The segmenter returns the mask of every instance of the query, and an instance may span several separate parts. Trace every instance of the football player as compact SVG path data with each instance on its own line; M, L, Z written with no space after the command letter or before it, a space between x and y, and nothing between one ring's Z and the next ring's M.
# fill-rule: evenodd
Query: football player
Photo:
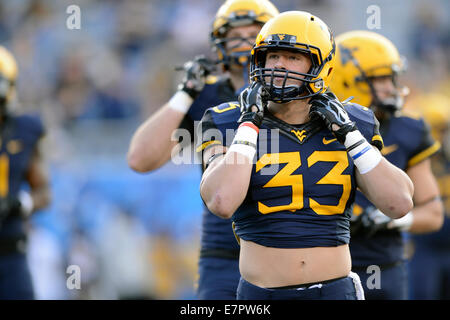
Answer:
M410 298L414 299L427 300L431 299L438 300L446 300L450 299L450 99L443 95L434 93L422 95L418 102L419 107L423 113L424 117L431 126L433 137L442 143L442 147L438 154L431 159L431 166L438 181L444 206L445 215L443 227L438 232L429 234L417 235L412 236L414 252L409 265L409 270Z
M171 141L171 135L178 128L189 129L193 141L194 137L194 121L199 121L207 108L227 101L236 100L241 88L249 82L244 79L248 71L248 58L255 39L263 24L279 12L270 1L262 0L227 0L218 10L213 23L211 34L211 43L216 52L222 71L218 78L210 76L214 65L203 57L199 57L185 64L185 74L184 81L169 102L140 126L133 136L129 147L128 162L130 167L139 172L147 172L157 169L170 159L173 148L177 145L177 141ZM222 220L205 209L202 228L197 297L201 299L234 299L240 275L238 268L239 249L233 234L230 221Z
M404 67L404 63L392 42L383 36L371 31L352 31L340 35L336 39L338 49L334 76L330 87L340 100L353 96L353 102L370 107L374 112L380 123L380 132L385 145L381 152L390 162L407 173L414 185L414 209L401 219L393 220L384 214L384 210L371 201L358 191L356 197L350 247L353 265L352 270L358 273L362 281L368 299L407 299L407 279L404 255L405 248L402 238L402 230L415 234L436 231L443 225L443 211L437 182L431 170L430 157L439 150L440 144L433 139L428 126L423 119L410 117L402 112L406 88L399 84L398 76ZM373 277L367 281L374 271L372 265L378 266L380 273L379 281Z
M407 175L384 159L379 151L383 144L378 132L378 123L372 111L354 104L348 104L346 109L328 88L335 58L335 45L332 33L323 21L310 13L299 11L289 11L280 14L265 24L258 36L251 55L250 72L251 85L240 94L239 103L227 103L207 110L199 126L200 146L206 169L202 177L200 189L202 198L212 212L225 219L232 218L237 239L240 243L240 267L241 277L237 293L239 299L362 299L363 295L357 276L352 273L349 247L351 210L357 186L392 219L400 218L412 208L412 184ZM233 136L226 132L231 129L236 130Z
M47 174L43 167L40 151L39 142L45 130L39 118L33 115L19 115L12 112L11 104L15 95L15 84L18 72L15 57L6 49L0 46L0 127L1 131L0 138L0 299L34 299L34 294L31 278L26 259L26 244L27 236L25 222L31 213L48 205L50 197ZM23 188L24 183L29 188Z

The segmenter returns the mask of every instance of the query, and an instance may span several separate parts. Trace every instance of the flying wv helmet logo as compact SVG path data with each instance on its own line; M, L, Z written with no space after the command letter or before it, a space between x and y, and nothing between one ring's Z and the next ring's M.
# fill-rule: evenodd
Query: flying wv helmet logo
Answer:
M291 130L291 134L292 133L297 137L300 142L304 142L303 141L306 137L306 130Z
M295 44L296 42L296 36L287 34L273 34L269 36L268 35L267 41L268 43L281 41L285 42L289 42L291 44Z
M347 62L352 61L354 60L353 53L353 52L358 50L358 48L350 48L340 45L339 44L339 48L341 57L341 61L343 65L347 64Z

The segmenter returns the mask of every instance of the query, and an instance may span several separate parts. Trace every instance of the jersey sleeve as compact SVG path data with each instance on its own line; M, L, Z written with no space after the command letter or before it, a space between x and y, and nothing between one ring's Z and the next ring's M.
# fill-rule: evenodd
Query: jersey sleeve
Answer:
M38 140L46 134L45 128L43 123L39 115L35 114L32 114L28 115L24 115L22 118L22 126L31 133L36 141Z
M421 138L418 143L417 146L411 154L408 163L408 167L413 166L430 157L434 154L439 150L441 146L439 142L434 140L431 134L431 131L429 126L423 119L419 120L419 124L421 132Z
M374 146L381 151L384 145L379 129L379 122L372 111L368 108L355 104L346 104L345 108L351 120L355 122L358 129L365 138L370 143Z
M224 145L223 137L216 124L213 117L212 113L213 113L212 109L208 109L205 113L197 128L197 145L196 152L202 152L211 146L216 145Z
M14 128L22 133L23 141L29 148L33 148L37 145L39 141L45 134L45 128L43 122L38 114L23 114L14 117Z
M227 146L231 141L234 136L230 131L234 132L237 127L237 120L240 113L238 104L229 102L231 103L225 103L215 107L206 110L200 123L197 128L197 145L196 152L203 152L208 148L215 145L220 145Z

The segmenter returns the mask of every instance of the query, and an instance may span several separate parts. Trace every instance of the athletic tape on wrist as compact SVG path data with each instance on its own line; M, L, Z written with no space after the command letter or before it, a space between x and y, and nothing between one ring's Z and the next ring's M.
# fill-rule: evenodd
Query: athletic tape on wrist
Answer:
M374 149L367 141L358 130L351 132L347 134L344 144L355 165L360 173L364 174L369 172L378 165L382 158L381 154Z
M259 130L253 123L249 122L243 122L239 127L234 138L229 150L230 151L239 153L245 156L252 162L256 153L256 146L258 135Z
M18 195L19 200L21 204L21 211L24 216L27 217L32 213L34 206L33 200L30 194L27 192L23 190L21 190Z
M392 220L391 225L394 228L396 228L402 231L408 231L413 223L414 219L412 211L411 211L401 218Z
M225 152L222 152L215 154L209 158L205 164L205 171L211 163L213 161L220 156L222 156L226 153Z
M168 104L171 109L181 112L185 114L189 109L194 101L190 95L184 91L178 90L172 97L169 101Z

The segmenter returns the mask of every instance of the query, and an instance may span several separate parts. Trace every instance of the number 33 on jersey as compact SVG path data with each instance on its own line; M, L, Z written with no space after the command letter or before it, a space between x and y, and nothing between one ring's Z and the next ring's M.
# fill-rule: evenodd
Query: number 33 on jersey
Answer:
M297 247L300 242L305 246L327 246L348 243L349 237L349 219L356 189L355 168L352 160L348 155L344 146L336 140L332 134L320 120L312 121L302 125L290 125L266 113L257 142L258 149L256 163L254 164L247 197L232 217L236 225L236 232L239 237L267 246L275 246L288 248ZM239 108L231 108L236 104L224 104L206 111L199 129L199 151L217 143L227 146L232 142L232 136L225 131L232 129L236 130L239 116ZM363 135L381 150L383 143L379 134L377 121L371 111L357 105L350 104L345 107L351 119L355 122Z

